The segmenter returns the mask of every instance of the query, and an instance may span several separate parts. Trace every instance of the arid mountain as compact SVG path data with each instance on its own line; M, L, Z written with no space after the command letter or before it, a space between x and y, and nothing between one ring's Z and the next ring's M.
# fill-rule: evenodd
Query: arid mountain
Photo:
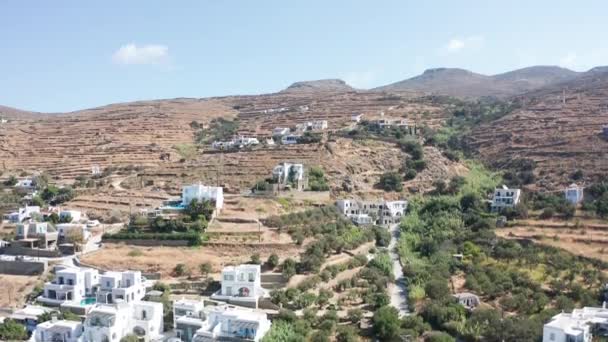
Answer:
M302 92L347 92L356 90L342 80L338 79L322 79L324 80L303 81L294 83L281 92L287 93Z
M42 114L40 113L32 112L18 109L10 107L0 105L0 119L9 119L30 118L34 118L38 117Z
M523 108L497 120L475 128L471 137L473 146L477 148L481 158L490 163L500 167L518 159L529 159L534 161L536 165L535 173L538 186L547 189L557 189L572 182L571 175L578 170L582 170L585 181L594 181L608 172L608 141L602 135L602 127L608 124L608 73L597 69L592 72L588 72L572 80L552 85L518 96L519 100L524 104Z
M427 70L421 75L385 86L377 88L375 90L396 92L416 90L429 93L469 98L474 98L488 96L503 98L521 94L536 89L552 84L570 80L579 77L581 73L555 66L534 66L492 76L488 76L461 69L446 68L432 69Z

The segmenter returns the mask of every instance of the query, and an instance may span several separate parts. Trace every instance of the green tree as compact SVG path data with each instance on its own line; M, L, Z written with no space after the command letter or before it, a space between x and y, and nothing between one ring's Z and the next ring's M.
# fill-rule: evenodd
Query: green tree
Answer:
M286 258L288 259L285 259L282 265L282 274L286 279L290 279L292 276L296 274L296 262L292 259L290 258Z
M7 319L2 323L0 325L0 340L7 341L22 341L28 339L28 334L26 329L24 325L22 325L11 319Z
M373 328L376 335L380 340L385 341L395 341L399 340L399 336L401 332L401 323L398 315L398 311L394 307L388 306L383 306L377 310L374 314L373 319Z
M173 270L173 274L178 277L184 276L188 274L189 272L189 271L186 265L182 263L180 263L176 265Z
M128 334L120 339L120 342L138 342L140 341L138 337L136 335L132 334Z
M403 189L402 181L403 181L402 177L396 172L387 172L382 174L378 183L378 187L386 191L390 191L401 192Z
M425 339L425 342L454 342L455 340L453 337L443 332L434 332Z
M210 220L213 214L214 210L214 204L210 201L206 200L198 201L196 198L187 205L184 211L185 214L190 216L193 221L198 220L201 216L205 218L206 222Z
M268 258L266 263L269 267L273 269L277 267L279 264L279 258L277 254L273 253Z

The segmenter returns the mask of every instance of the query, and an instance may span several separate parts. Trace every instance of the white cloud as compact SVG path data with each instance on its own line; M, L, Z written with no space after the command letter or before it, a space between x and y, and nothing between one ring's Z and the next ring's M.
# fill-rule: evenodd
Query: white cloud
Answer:
M475 49L479 49L483 45L485 38L480 35L474 35L466 37L463 38L457 37L450 39L448 43L444 45L442 51L449 54L453 53L457 53L462 51L466 49L468 50Z
M169 63L169 50L167 46L154 44L138 46L132 43L121 46L117 51L115 51L112 56L112 61L117 64L128 65L156 65Z
M342 76L343 80L348 84L356 88L361 88L365 89L373 87L373 84L377 77L377 72L370 70L367 71L349 72Z

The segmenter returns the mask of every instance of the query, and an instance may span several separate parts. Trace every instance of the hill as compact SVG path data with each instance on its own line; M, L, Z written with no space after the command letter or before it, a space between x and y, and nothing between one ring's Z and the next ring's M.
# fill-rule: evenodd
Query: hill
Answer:
M518 96L517 100L522 103L523 107L497 120L475 127L471 136L471 145L478 150L481 158L499 167L505 167L520 159L531 159L536 166L534 172L538 186L548 189L558 189L573 181L572 174L578 170L582 171L584 180L590 182L598 179L608 172L608 143L602 135L602 127L608 123L608 72L597 69L571 80L555 84Z
M426 70L423 74L409 79L378 88L374 90L396 92L413 90L436 94L467 98L473 98L489 96L503 98L521 94L536 89L549 85L573 79L579 77L581 73L555 66L533 66L496 75L490 76L475 73L464 69L442 68Z
M347 92L356 90L342 80L338 79L325 79L321 80L305 81L296 82L292 84L288 87L281 92L287 93L310 92Z

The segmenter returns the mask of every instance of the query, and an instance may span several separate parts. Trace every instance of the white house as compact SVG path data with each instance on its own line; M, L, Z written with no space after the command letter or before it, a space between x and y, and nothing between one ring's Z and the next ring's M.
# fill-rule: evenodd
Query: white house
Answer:
M7 215L7 219L12 223L18 223L22 222L27 219L30 219L32 216L32 214L40 214L40 207L38 206L26 206L23 208L19 208L18 211L11 213Z
M301 164L295 164L283 162L273 167L272 175L273 181L282 186L293 184L297 190L303 190L304 186L304 166Z
M61 221L65 221L71 218L71 221L67 222L68 223L75 222L79 222L82 218L82 214L80 211L74 210L61 210L59 214L59 217Z
M223 207L223 188L221 187L205 186L199 183L200 184L196 184L188 186L184 186L182 190L182 205L185 206L189 205L195 199L199 201L207 200L215 203L215 207L217 211L221 210Z
M453 295L453 299L454 297L458 302L460 304L466 308L471 310L475 308L480 304L480 300L478 296L472 293L464 292L460 293L457 293Z
M286 145L293 144L297 144L299 139L301 138L301 135L289 134L281 137L281 144Z
M216 293L212 295L212 299L220 300L251 307L257 307L258 298L267 296L268 292L261 287L261 272L260 265L244 264L237 266L230 266L226 267L222 270L221 289Z
M582 202L583 198L584 188L581 186L576 185L578 184L573 183L564 191L565 199L570 203L574 205L578 204L578 203Z
M250 341L259 342L271 328L271 323L265 312L249 309L237 308L224 305L212 307L206 309L206 319L203 323L203 327L196 331L192 341Z
M84 324L84 330L81 337L82 342L120 341L120 339L128 335L132 334L138 337L142 341L152 341L157 340L162 336L163 330L163 304L158 302L137 301L128 303L124 302L112 304L96 304L87 315Z
M362 122L361 121L363 117L363 114L353 114L351 117L351 121L355 122L356 123Z
M97 269L69 267L55 271L55 277L53 281L45 283L44 287L43 294L37 298L38 301L47 305L55 306L59 306L66 303L71 303L76 305L89 303L93 300L86 300L89 298L93 298L99 284L99 274Z
M285 127L277 127L273 129L272 134L274 136L282 136L287 135L290 133L290 129Z
M247 137L243 136L239 136L234 140L236 145L240 148L242 148L248 146L258 145L259 144L259 140L256 138Z
M316 120L314 121L309 121L304 123L296 124L295 129L296 127L296 132L315 131L320 131L324 130L328 128L328 124L327 120Z
M79 342L84 331L84 327L82 323L78 321L61 320L51 319L53 320L41 323L37 325L32 337L35 342Z
M203 341L260 341L270 328L271 324L264 312L251 309L239 308L226 305L204 307L203 302L183 299L173 302L174 328L179 339L184 342Z
M390 128L394 127L407 128L408 126L408 120L403 118L383 118L375 120L375 123L381 128Z
M26 306L13 312L9 317L11 319L25 326L28 332L33 332L38 324L38 318L40 315L54 311L54 309L40 306L36 305L26 305Z
M502 188L496 188L494 192L494 196L491 205L491 209L494 213L502 210L506 208L511 208L518 204L520 200L521 193L521 189L511 189L504 185L503 184Z
M589 307L585 307L581 309L575 309L570 313L561 313L555 316L547 323L543 326L543 342L591 342L593 337L592 334L595 333L600 336L608 336L608 310L605 306L601 308Z
M16 225L16 238L15 243L30 248L40 248L47 249L53 246L53 245L58 239L58 234L53 226L46 222L31 222L27 223L20 223Z
M374 201L352 200L337 200L336 205L341 214L357 223L368 224L388 225L400 222L407 208L407 201L403 200L393 201L378 200Z
M140 271L127 271L123 272L107 272L101 275L99 279L99 289L96 295L97 303L113 303L121 301L128 302L126 303L142 300L146 293L145 279L142 276Z
M26 178L24 179L18 180L14 187L18 187L17 188L31 189L35 187L35 182L30 178Z

